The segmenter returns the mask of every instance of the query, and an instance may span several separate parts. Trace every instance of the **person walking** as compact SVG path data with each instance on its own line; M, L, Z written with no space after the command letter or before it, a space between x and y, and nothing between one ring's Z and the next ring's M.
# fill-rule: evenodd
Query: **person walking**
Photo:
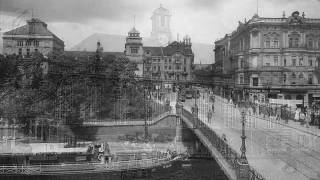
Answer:
M211 123L212 116L213 114L211 108L208 112L207 117L207 121L210 125Z
M297 122L299 121L300 117L300 112L298 108L296 108L295 112L294 121Z
M311 112L309 108L308 108L306 112L305 118L306 124L306 128L309 128L311 120Z

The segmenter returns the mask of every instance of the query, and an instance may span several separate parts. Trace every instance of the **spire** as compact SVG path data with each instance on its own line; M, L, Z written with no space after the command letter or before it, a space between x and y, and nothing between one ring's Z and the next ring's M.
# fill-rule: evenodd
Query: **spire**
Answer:
M285 18L286 17L285 12L286 11L283 11L282 18Z
M135 20L136 16L134 14L133 19L133 26L135 29Z

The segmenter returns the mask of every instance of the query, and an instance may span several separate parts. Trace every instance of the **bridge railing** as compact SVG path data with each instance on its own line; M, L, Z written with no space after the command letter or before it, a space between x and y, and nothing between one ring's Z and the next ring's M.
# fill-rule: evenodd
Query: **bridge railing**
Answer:
M68 164L46 165L40 165L18 166L0 166L0 175L23 175L46 174L55 174L72 172L101 171L117 171L128 170L141 169L150 168L163 165L169 162L172 158L165 156L157 158L152 158L139 160L123 161L113 162L102 164L104 163L88 163Z
M185 109L182 109L182 115L189 120L192 124L194 129L196 129L200 130L203 134L209 141L220 153L227 161L231 167L232 166L235 170L239 170L238 162L237 162L240 157L240 154L233 149L227 142L226 140L225 140L208 127L208 126L199 119L194 117L194 115L190 112ZM256 171L256 170L251 167L250 166L249 175L249 180L264 180L263 176Z

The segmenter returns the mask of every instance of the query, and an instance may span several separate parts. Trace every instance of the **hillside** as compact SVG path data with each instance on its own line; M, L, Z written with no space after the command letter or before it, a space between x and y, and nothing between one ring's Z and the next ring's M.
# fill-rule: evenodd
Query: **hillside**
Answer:
M126 38L126 36L120 35L112 35L108 34L96 33L81 41L81 42L70 49L72 51L95 51L97 41L100 41L103 46L105 52L123 52ZM193 51L195 55L195 63L205 63L209 64L214 62L214 60L213 45L207 44L197 43L193 43L192 46ZM152 40L154 39L148 38L143 38L143 42L144 46L160 46L159 42Z

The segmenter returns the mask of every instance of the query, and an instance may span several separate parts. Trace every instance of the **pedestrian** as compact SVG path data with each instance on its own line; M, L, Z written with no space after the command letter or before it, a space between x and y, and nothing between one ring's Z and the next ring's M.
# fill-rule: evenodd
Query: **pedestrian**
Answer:
M281 120L281 107L276 107L276 120L279 121Z
M305 121L306 119L306 128L309 128L311 120L311 112L309 108L306 112Z
M214 104L212 104L212 111L214 114Z
M299 121L300 117L300 112L298 108L296 108L295 112L294 121L297 122Z
M210 123L211 123L212 113L211 109L210 111L209 109L207 116L207 122Z
M304 112L300 112L300 120L299 120L301 125L304 125L306 122L306 114Z

